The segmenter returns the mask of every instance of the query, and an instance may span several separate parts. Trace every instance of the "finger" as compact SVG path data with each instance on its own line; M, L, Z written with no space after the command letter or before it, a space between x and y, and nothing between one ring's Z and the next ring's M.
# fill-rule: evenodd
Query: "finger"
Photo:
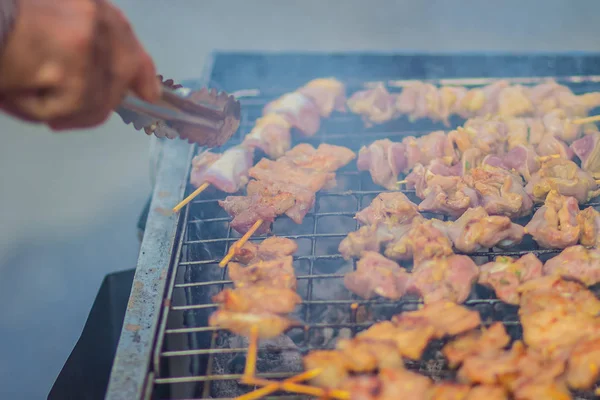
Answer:
M146 52L142 50L139 61L139 66L131 90L139 96L140 98L149 102L153 102L157 101L160 95L160 82L156 75L156 70L153 62L151 58Z

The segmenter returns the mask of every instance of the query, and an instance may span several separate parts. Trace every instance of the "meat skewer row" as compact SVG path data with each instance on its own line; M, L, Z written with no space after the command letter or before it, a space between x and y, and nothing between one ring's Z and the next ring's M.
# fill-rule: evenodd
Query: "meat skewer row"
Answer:
M335 171L349 163L356 156L353 152L345 147L323 144L316 149L307 144L299 144L275 161L264 158L249 170L249 176L253 179L248 182L245 196L228 196L225 200L219 201L219 205L233 218L229 225L238 232L245 234L243 240L256 233L263 234L268 232L272 223L278 215L285 214L296 223L300 224L305 216L311 209L315 201L317 191L335 186ZM235 249L234 245L220 265L225 266Z
M227 193L234 193L240 190L248 181L248 171L252 164L255 149L260 149L270 158L277 159L291 148L291 129L296 127L303 135L312 136L319 129L320 117L328 117L335 110L341 112L345 111L345 86L334 78L324 78L311 81L297 91L286 95L266 106L263 113L263 117L258 119L254 127L246 136L241 144L226 151L221 155L206 151L195 157L192 162L192 170L189 183L198 188L172 210L177 212L210 185L214 186L218 189Z
M411 120L426 118L436 121L441 121L448 125L450 116L457 115L465 119L477 116L495 115L503 117L538 116L557 108L561 108L571 117L582 117L588 115L590 110L600 105L600 93L593 92L577 96L567 87L551 81L531 87L512 85L507 80L501 80L482 87L469 89L458 86L445 86L437 87L429 83L415 82L404 87L401 93L397 94L388 92L384 85L380 84L373 88L355 92L347 101L350 111L362 116L367 126L386 122L403 115L408 115Z

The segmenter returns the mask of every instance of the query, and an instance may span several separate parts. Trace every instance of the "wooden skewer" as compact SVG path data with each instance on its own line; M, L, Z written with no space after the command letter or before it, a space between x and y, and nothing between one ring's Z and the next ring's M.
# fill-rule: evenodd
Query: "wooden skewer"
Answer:
M235 254L236 251L244 245L255 232L259 229L263 222L263 220L259 218L254 224L240 239L231 246L228 253L219 264L220 268L224 268Z
M204 183L201 185L193 192L178 204L172 209L174 213L178 212L179 211L186 205L190 202L203 191L209 186L209 183Z
M600 121L600 115L595 115L597 116L592 116L584 118L576 119L572 121L575 124L583 124L595 122Z
M314 378L316 376L322 372L322 369L318 368L316 369L310 370L289 378L288 378L282 382L276 381L264 381L260 379L250 379L254 382L247 382L251 384L261 385L261 383L270 382L269 384L265 385L261 388L247 394L237 397L236 400L256 400L260 398L268 395L281 389L283 383L297 383Z
M396 183L397 185L406 184L407 182L407 180L400 180L402 181L397 181Z
M258 328L255 324L251 328L249 339L249 342L245 367L242 379L243 382L246 379L251 378L255 376L257 355L258 349Z
M350 393L346 391L334 389L331 390L313 386L297 384L298 383L291 383L283 381L280 385L281 390L283 390L292 393L304 394L315 397L323 397L323 396L340 400L346 400L350 399ZM272 384L274 381L258 378L254 378L245 383L266 386Z

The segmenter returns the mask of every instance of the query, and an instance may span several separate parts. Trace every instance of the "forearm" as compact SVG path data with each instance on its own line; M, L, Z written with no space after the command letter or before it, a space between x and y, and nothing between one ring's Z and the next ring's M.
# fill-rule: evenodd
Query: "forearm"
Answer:
M4 47L13 28L17 14L18 8L18 0L0 0L0 55Z

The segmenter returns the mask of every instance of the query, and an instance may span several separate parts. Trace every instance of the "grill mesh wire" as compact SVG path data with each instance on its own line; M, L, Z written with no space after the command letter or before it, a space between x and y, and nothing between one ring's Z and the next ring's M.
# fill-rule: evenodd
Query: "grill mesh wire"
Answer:
M166 295L163 317L154 354L153 376L150 380L155 398L223 398L238 395L253 389L237 385L245 362L246 342L227 333L208 327L207 318L216 308L210 297L232 284L227 278L227 271L218 267L218 263L240 235L229 227L229 218L216 202L225 195L209 189L184 209L179 238L175 245L174 272ZM299 293L304 301L294 315L306 324L287 332L292 340L268 344L260 349L257 373L265 378L284 378L300 370L300 355L313 349L330 348L336 341L329 338L356 333L377 321L386 319L399 312L416 309L419 302L408 297L396 302L383 299L364 301L344 290L342 280L345 273L356 267L356 262L346 262L337 252L338 243L359 225L352 217L383 190L372 182L369 174L356 171L356 162L338 171L338 186L330 191L317 193L316 204L300 226L283 217L278 218L272 227L273 234L296 240L300 247L294 258ZM362 146L378 139L387 138L397 141L408 135L417 136L448 127L426 120L411 122L405 117L370 128L365 128L359 117L349 114L335 114L322 122L321 131L314 137L301 140L316 146L320 143L344 145L356 151ZM498 301L489 290L476 286L465 305L480 312L484 322L502 321L513 338L520 338L522 333L517 314L517 308ZM409 362L408 366L436 379L453 377L439 352L444 342L436 341L430 345L422 362ZM560 251L541 249L528 237L522 244L508 251L495 249L470 254L479 265L501 255L517 257L532 251L544 261ZM251 129L265 104L274 98L257 96L242 101L242 119L239 130L230 145L238 144ZM569 83L575 94L600 90L600 83ZM576 398L585 399L595 398L591 392L576 394ZM418 202L412 190L401 190L411 199ZM465 122L453 117L450 126L455 127ZM600 207L600 201L582 205ZM354 302L360 306L355 312L351 307ZM424 214L429 217L444 218L440 215ZM515 222L526 224L528 217ZM361 88L349 88L349 94ZM281 398L293 397L282 393Z

